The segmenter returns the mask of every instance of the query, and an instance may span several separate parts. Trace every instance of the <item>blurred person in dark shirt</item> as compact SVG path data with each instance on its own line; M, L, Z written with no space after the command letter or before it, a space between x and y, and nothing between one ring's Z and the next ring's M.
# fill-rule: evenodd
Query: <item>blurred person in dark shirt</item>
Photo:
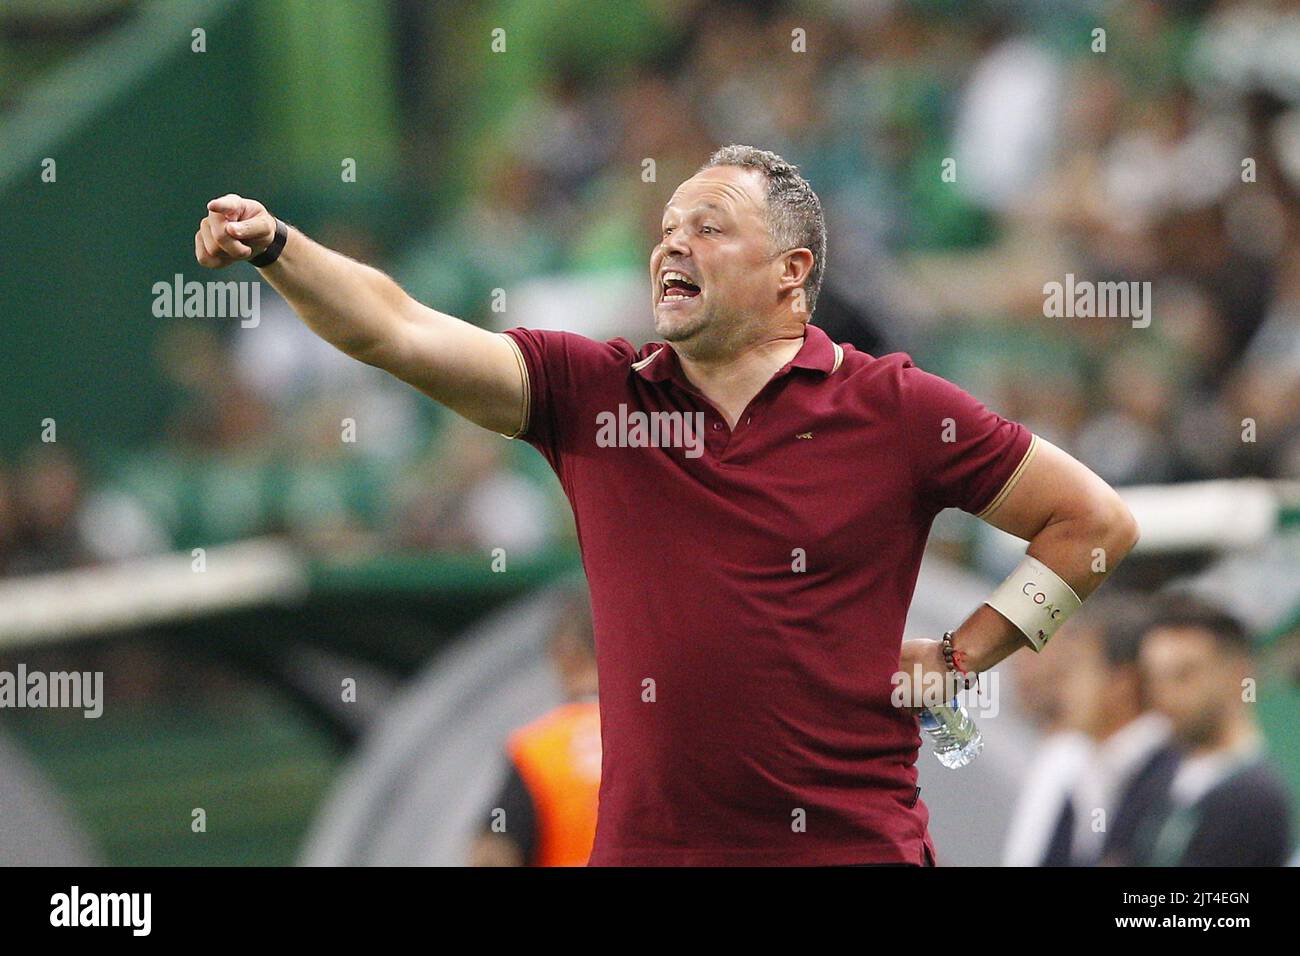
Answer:
M1133 802L1141 807L1130 865L1201 866L1281 866L1291 854L1291 797L1267 756L1263 737L1253 712L1255 671L1251 636L1239 620L1211 603L1176 595L1165 603L1142 638L1140 662L1153 707L1168 717L1183 758L1176 768L1151 781Z
M88 563L92 558L81 531L79 519L83 498L83 483L78 464L71 452L61 445L50 442L33 446L25 454L15 475L9 522L12 538L5 572L13 574L28 574L62 569ZM0 512L6 509L0 501Z
M1139 662L1139 650L1148 617L1138 597L1113 592L1096 605L1089 604L1071 624L1077 627L1068 678L1059 686L1073 724L1086 736L1090 748L1072 784L1044 863L1051 865L1090 865L1122 862L1131 851L1136 814L1132 801L1152 780L1165 779L1180 757L1171 742L1168 718L1151 710Z
M1049 685L1059 711L1059 721L1037 755L1014 816L1003 861L1009 865L1082 866L1127 853L1132 840L1131 794L1178 761L1170 745L1167 719L1148 710L1138 662L1138 651L1147 618L1136 596L1112 592L1088 603L1062 630L1069 632L1068 654L1057 645L1061 668Z

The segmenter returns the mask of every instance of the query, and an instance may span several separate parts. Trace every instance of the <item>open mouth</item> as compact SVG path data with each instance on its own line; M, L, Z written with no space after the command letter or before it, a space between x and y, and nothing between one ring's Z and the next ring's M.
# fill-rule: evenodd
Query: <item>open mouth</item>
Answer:
M693 298L699 295L701 291L700 287L689 279L685 274L671 270L663 273L661 280L661 302L678 302Z

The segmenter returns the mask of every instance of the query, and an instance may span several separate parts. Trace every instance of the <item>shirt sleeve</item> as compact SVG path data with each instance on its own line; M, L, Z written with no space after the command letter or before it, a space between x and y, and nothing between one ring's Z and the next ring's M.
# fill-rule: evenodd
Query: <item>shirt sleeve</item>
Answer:
M588 414L591 403L600 393L605 374L617 368L622 340L601 342L570 332L513 328L503 333L516 350L526 382L526 404L519 429L508 438L521 438L539 450L558 473L563 452L574 446L577 436L575 430L589 423L594 434L594 419Z
M921 503L934 514L952 506L984 518L1005 499L1032 458L1036 444L1035 436L1021 424L1001 417L957 385L914 366L908 358L901 366L901 398L908 458Z

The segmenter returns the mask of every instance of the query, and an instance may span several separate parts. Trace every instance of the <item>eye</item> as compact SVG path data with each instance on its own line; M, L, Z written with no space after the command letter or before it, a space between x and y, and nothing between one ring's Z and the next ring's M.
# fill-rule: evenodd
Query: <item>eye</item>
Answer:
M665 236L671 233L673 227L667 226L663 228L662 232Z

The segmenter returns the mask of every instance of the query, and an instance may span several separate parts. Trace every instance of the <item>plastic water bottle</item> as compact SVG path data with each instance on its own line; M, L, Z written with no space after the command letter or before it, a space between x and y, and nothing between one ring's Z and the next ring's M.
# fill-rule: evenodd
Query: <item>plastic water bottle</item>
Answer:
M944 766L953 769L964 766L972 762L982 750L983 742L978 728L958 699L954 698L946 704L925 708L919 716L920 725L931 737L934 754Z

